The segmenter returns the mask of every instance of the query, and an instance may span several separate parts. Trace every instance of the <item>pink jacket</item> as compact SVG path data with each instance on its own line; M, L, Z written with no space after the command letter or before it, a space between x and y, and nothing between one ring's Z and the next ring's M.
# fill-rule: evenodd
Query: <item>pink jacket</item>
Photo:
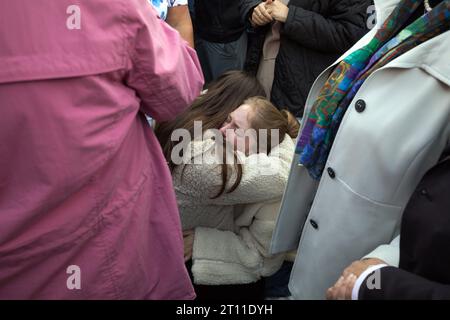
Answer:
M182 237L178 211L170 176L157 140L145 121L144 112L157 120L170 120L188 106L201 90L203 80L196 53L179 37L178 33L156 17L156 13L147 0L35 0L0 1L0 299L193 299L195 295L184 265Z

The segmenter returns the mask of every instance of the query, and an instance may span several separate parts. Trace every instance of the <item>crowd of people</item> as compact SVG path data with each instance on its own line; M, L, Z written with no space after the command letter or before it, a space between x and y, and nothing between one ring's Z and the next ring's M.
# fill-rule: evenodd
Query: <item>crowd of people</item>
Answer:
M154 299L209 300L240 299L450 299L450 218L450 0L95 0L81 0L74 4L50 0L26 3L22 0L0 4L0 109L0 299Z

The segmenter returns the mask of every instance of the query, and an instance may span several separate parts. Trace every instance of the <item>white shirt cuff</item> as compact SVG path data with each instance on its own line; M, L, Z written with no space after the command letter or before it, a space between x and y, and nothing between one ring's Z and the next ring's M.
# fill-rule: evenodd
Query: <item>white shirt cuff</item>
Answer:
M352 300L358 300L358 296L359 294L360 288L363 282L367 277L370 274L375 271L384 267L389 266L386 264L379 264L371 266L367 269L360 275L356 281L354 286L352 290Z

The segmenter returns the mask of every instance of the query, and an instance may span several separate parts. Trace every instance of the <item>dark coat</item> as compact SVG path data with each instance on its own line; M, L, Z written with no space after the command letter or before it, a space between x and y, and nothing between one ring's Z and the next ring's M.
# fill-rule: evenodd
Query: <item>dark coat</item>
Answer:
M450 256L449 252L450 244L450 159L441 162L429 171L419 185L405 209L402 221L400 239L400 259L399 268L391 267L385 267L380 270L380 289L368 290L365 280L360 288L359 299L450 299Z
M302 116L307 96L314 81L318 75L344 53L367 32L367 13L372 0L291 0L289 4L289 14L281 30L281 40L280 49L276 62L274 80L271 98L272 102L279 108L286 108L298 117ZM250 37L246 68L251 73L256 74L262 51L265 35L269 26L257 28ZM241 11L241 17L247 22L253 11L253 8L261 2L260 0L243 0Z
M243 0L195 0L194 10L195 14L194 25L195 33L203 39L210 42L221 43L228 43L239 39L245 30L245 25L240 16L240 7Z

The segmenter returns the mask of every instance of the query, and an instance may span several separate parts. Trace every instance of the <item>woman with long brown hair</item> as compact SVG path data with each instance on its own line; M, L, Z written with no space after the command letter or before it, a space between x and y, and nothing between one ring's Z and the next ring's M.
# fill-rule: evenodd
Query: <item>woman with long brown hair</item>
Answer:
M299 129L299 125L294 116L286 111L280 111L263 97L251 97L241 102L239 106L227 114L221 111L219 120L215 117L207 118L210 123L202 128L203 139L196 138L188 143L188 148L184 148L183 164L175 165L172 153L174 145L170 144L165 150L172 167L173 180L180 212L185 239L185 257L192 275L198 299L245 298L264 298L264 278L276 272L282 264L284 256L272 256L267 253L282 194L286 184L290 165L294 152L294 141ZM193 121L202 117L189 116L187 120L178 118L179 123L185 123L184 129L193 132ZM217 95L224 96L232 95L236 82L230 82ZM247 133L252 130L258 133L268 132L267 136L257 134L254 139ZM233 161L228 163L227 150L231 150ZM225 149L216 147L224 145ZM219 129L212 133L212 129Z
M194 133L194 122L199 120L202 124L203 131L220 128L231 112L238 108L246 99L256 96L264 96L264 90L260 83L253 76L241 71L228 71L218 78L216 81L212 82L204 93L197 98L190 107L170 122L157 123L155 129L155 133L163 149L164 154L172 171L175 166L171 160L172 149L177 144L171 140L172 133L177 129L184 129L188 130L191 136L195 138Z

